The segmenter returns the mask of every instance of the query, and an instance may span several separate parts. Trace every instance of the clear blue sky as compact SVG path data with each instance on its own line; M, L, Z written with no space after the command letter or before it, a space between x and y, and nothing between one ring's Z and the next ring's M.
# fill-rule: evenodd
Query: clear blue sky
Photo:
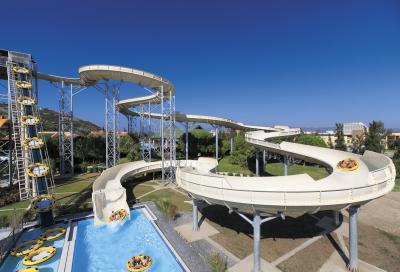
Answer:
M103 0L89 1L3 1L1 8L2 13L1 48L32 53L36 60L40 71L67 76L77 76L78 67L87 64L110 64L132 67L156 73L172 81L177 89L176 99L177 109L182 112L223 116L253 124L287 124L293 126L311 127L332 126L335 122L383 120L387 127L400 127L400 1L297 1L161 1L142 0L108 1ZM103 124L104 100L96 90L91 89L78 96L75 115L94 121L98 124ZM58 108L57 93L48 84L40 83L40 105L54 109ZM138 96L145 93L136 87L124 87L121 97Z

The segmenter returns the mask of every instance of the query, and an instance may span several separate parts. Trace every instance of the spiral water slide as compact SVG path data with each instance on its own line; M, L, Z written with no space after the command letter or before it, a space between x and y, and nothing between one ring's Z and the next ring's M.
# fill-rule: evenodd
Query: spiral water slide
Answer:
M250 126L230 119L218 117L176 113L176 121L206 123L246 131L246 141L261 150L266 150L286 156L293 157L320 164L326 167L330 173L326 178L316 181L306 174L270 177L244 177L228 176L216 174L214 170L218 163L215 159L207 158L201 158L197 161L183 161L177 162L178 166L176 176L178 185L190 194L194 198L203 200L208 203L224 205L233 210L252 213L256 211L267 214L278 212L289 214L298 214L323 210L338 210L351 205L361 205L371 200L384 195L394 189L395 169L391 160L385 155L367 151L362 156L347 152L287 142L273 143L269 139L291 136L298 134L299 130L281 126L270 127ZM38 74L39 78L51 81L62 81L75 84L91 85L100 80L121 80L134 83L152 88L155 92L151 95L123 100L118 103L118 110L124 114L138 116L138 112L129 109L148 102L159 101L162 89L164 98L175 92L174 86L167 80L153 74L130 68L102 65L91 65L79 68L80 78L66 78L44 74ZM126 200L126 192L120 183L130 175L157 171L161 170L161 162L149 162L139 161L119 165L106 170L93 184L93 198L95 221L100 224L107 222L112 212L121 209L129 210ZM352 172L337 168L338 161L352 158L358 162L358 168ZM151 113L151 118L161 118L161 114Z

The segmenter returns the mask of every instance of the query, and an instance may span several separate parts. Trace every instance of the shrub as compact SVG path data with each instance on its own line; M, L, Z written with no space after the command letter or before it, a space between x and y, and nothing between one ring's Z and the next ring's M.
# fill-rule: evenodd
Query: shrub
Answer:
M177 206L171 203L169 199L165 198L161 198L157 203L161 211L164 213L166 217L174 221L177 215Z
M227 271L227 263L226 258L225 258L220 254L219 254L212 250L210 260L210 265L213 272L222 272Z
M394 166L395 164L396 172L396 176L399 177L400 177L400 159L396 159L398 160L393 160Z

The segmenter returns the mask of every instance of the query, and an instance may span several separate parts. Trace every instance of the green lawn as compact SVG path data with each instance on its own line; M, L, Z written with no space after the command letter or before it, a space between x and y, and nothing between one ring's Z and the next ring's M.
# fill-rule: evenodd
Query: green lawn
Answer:
M229 156L226 156L220 160L218 166L217 171L222 172L238 173L250 175L253 174L247 167L242 167L238 165L231 164L229 161Z
M87 209L91 207L90 200L91 202L92 183L99 174L97 173L86 173L84 174L77 175L71 178L59 179L55 181L56 185L55 190L55 196L57 200L57 204L60 205L56 210L56 214L66 213L71 213L83 209ZM29 205L29 201L23 201L0 207L0 227L8 225L13 214L13 211L5 211L11 209L26 209ZM21 218L26 212L25 210L17 210L17 219Z
M312 166L295 164L290 164L288 173L289 175L293 175L305 173L310 175L314 180L318 180L323 178L329 175L328 171L325 168L316 166ZM283 163L268 163L266 167L265 166L265 171L269 174L275 176L283 175Z
M186 196L171 189L162 189L145 196L139 200L141 201L139 202L151 201L155 202L158 206L159 204L161 199L165 199L170 201L173 204L177 206L179 212L180 211L191 211L192 206L188 203L184 202L185 201L190 201L189 197Z
M395 180L395 187L393 191L398 192L400 192L400 177L397 177Z

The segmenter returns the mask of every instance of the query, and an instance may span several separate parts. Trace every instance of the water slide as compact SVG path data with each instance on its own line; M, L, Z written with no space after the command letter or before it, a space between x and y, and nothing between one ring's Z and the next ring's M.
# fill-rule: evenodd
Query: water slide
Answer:
M176 174L177 184L195 198L203 200L211 204L226 205L229 209L252 213L256 211L267 214L281 212L288 214L301 214L307 212L311 213L323 210L339 210L350 205L360 205L386 194L394 188L395 169L391 159L382 154L366 151L362 156L347 152L287 142L275 143L268 140L275 138L287 137L299 134L299 129L292 129L285 126L264 127L247 125L230 119L203 115L195 115L176 113L176 122L193 122L206 123L246 131L246 141L261 150L266 150L286 156L293 157L320 164L326 167L330 173L326 178L316 181L306 174L270 177L246 177L228 176L216 174L214 170L218 164L217 160L209 158L201 158L197 161L178 161ZM91 65L79 68L80 78L68 78L38 73L38 78L50 81L62 81L69 83L89 86L102 79L127 81L149 87L157 92L151 95L123 100L118 103L118 110L124 114L136 116L140 113L129 109L144 103L159 101L161 97L166 97L175 92L175 88L169 81L150 73L128 68L103 65ZM101 175L93 184L93 206L96 224L106 223L113 212L121 209L130 210L126 201L126 193L121 184L126 178L132 175L160 171L162 162L149 162L139 161L119 165L106 170ZM357 168L349 170L338 167L338 162L349 159L357 163ZM160 114L150 113L152 118L161 118Z

